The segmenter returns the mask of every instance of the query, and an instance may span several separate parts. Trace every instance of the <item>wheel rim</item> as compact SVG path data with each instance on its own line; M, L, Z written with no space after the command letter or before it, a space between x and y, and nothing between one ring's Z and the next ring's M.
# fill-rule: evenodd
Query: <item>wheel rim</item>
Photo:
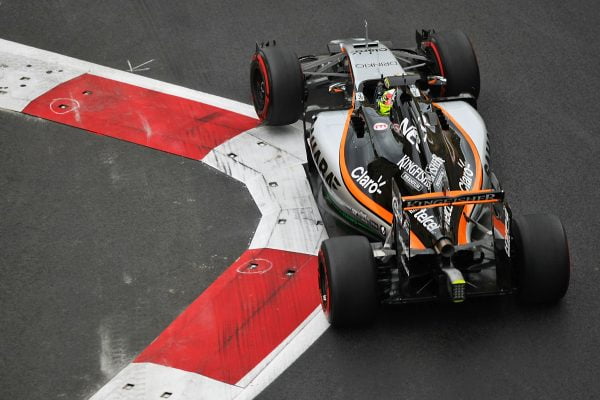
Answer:
M256 109L261 111L264 109L266 97L266 87L265 80L259 68L255 68L253 71L252 88L252 92L256 108Z
M251 90L256 111L260 119L264 120L267 119L270 100L270 86L266 63L261 54L257 53L253 58L253 65L251 77Z

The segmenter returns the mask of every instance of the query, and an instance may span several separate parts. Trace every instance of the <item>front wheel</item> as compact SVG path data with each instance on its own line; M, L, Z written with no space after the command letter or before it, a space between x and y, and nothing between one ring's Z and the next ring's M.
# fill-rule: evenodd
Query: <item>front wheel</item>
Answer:
M435 32L431 34L429 38L422 42L421 45L428 57L434 61L433 72L446 78L448 83L440 89L436 87L432 87L432 91L435 96L457 96L463 93L467 93L472 95L477 100L480 90L480 78L478 62L472 45L466 34L458 30L443 32Z
M559 218L553 215L539 214L514 217L512 222L513 238L515 246L514 253L514 264L517 282L518 296L519 300L524 303L553 303L561 299L566 293L569 285L570 275L570 261L567 237L563 226Z
M343 236L325 240L322 244L319 254L319 285L321 297L321 304L330 324L335 327L345 327L365 325L373 321L378 307L376 272L376 266L369 240L362 236Z
M299 61L293 51L272 44L257 49L252 58L250 69L250 80L253 103L257 114L261 120L270 125L284 125L293 123L301 117L303 110L304 88L304 80Z

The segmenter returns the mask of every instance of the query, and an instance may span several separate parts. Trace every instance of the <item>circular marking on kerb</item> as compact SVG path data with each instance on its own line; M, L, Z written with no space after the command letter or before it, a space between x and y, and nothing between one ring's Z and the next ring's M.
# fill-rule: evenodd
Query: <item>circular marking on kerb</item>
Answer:
M53 113L58 114L64 114L80 109L80 104L77 100L68 98L58 98L53 100L50 104L50 108Z
M243 274L263 274L267 272L272 269L273 265L269 260L263 259L254 259L249 261L243 265L237 268L237 272Z

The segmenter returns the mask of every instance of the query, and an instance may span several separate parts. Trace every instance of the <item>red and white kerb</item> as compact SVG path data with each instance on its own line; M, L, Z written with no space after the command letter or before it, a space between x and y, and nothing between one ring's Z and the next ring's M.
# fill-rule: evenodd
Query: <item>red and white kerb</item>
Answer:
M326 234L302 166L306 159L301 130L297 127L261 127L252 107L241 103L0 39L0 108L16 111L201 161L244 183L258 206L262 216L249 248L139 355L91 398L97 400L140 398L213 399L251 399L270 383L314 342L328 327L320 306L317 285L316 253Z

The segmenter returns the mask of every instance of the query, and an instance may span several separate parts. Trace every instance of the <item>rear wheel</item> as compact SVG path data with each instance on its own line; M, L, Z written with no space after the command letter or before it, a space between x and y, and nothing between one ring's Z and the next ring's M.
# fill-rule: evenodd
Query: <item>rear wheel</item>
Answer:
M304 82L300 64L294 52L284 48L271 44L258 49L252 58L250 69L250 79L252 96L255 109L260 119L270 125L284 125L293 123L301 117L303 110Z
M477 99L480 91L480 79L478 63L474 50L470 41L466 34L458 30L444 32L436 32L431 34L428 39L424 40L421 44L429 58L435 60L434 73L445 77L447 81L446 85L440 88L436 87L432 87L432 93L436 96L457 96L463 93L468 93L472 95Z
M378 307L377 285L376 278L376 266L371 247L367 238L360 236L343 236L329 239L323 242L319 254L319 285L323 310L332 326L337 327L345 327L365 325L373 321Z
M515 270L519 299L525 303L552 303L558 301L565 295L569 285L570 275L570 261L567 237L563 226L559 218L553 215L538 214L514 217L512 221L512 228L515 247L514 252Z

